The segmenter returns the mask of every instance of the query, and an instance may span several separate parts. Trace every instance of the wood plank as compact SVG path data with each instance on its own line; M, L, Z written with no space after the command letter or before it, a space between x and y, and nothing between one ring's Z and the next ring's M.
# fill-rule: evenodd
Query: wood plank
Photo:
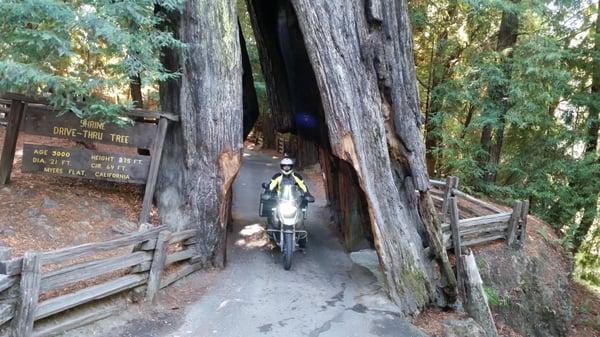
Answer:
M462 264L464 273L463 277L465 281L465 306L470 316L485 330L488 337L497 337L498 335L496 329L495 323L484 292L482 279L475 261L474 255L471 252L463 257Z
M2 303L4 304L0 304L0 326L6 323L12 319L14 315L15 306L14 303Z
M38 302L42 270L41 267L41 254L36 252L28 252L25 253L23 260L23 270L20 285L20 296L17 303L14 316L12 323L12 337L29 337L32 333Z
M160 226L141 232L130 233L109 241L83 244L78 246L70 247L44 253L42 256L42 264L57 264L62 263L79 258L88 254L97 253L131 245L157 237L159 232L167 227ZM8 261L0 261L0 274L13 275L18 275L21 271L22 258L16 258Z
M9 183L12 170L17 141L19 130L24 114L25 104L19 101L13 100L11 104L11 111L7 118L8 124L5 134L1 157L0 158L0 185L5 185Z
M173 263L188 259L192 257L196 254L197 254L190 246L190 248L171 254L167 255L166 262L165 260L165 265L169 265Z
M7 275L0 275L0 292L1 292L9 288L15 284L17 283L18 278L13 276L12 277Z
M433 188L429 190L430 193L436 196L443 197L445 193L443 190L441 190Z
M190 238L194 237L200 231L197 229L188 229L190 230L179 231L181 232L172 233L171 240L170 238L169 244L173 244L178 243Z
M151 161L146 184L141 213L140 212L139 223L145 223L150 221L150 212L152 205L156 183L164 144L164 140L168 125L167 119L161 118L158 124L158 129L155 140L152 146L151 153Z
M522 202L520 201L515 201L513 204L513 210L510 217L508 223L507 240L507 244L512 247L516 246L515 245L516 239L519 222L521 216Z
M459 230L460 235L463 237L471 235L482 234L488 232L501 231L505 231L508 227L506 222L494 222L475 226L464 227L460 227ZM443 233L452 234L451 230Z
M429 181L431 185L438 187L443 187L447 184L444 181L431 179Z
M167 231L161 231L157 239L157 243L153 258L152 264L149 275L145 299L150 303L154 302L156 294L160 288L160 283L163 269L164 269L167 254L167 250L169 245L169 241L171 237L171 232Z
M202 263L196 263L192 264L188 264L181 267L175 272L169 274L165 276L161 282L160 287L161 289L166 287L177 281L194 272L202 268Z
M110 273L125 268L137 265L146 262L151 261L152 257L149 253L139 251L132 253L126 256L117 256L100 260L73 265L46 273L43 276L41 286L42 291L65 287L70 284L86 280L95 278L103 274Z
M157 237L160 231L166 229L165 225L159 227L151 228L142 232L136 232L124 235L109 241L85 244L44 253L42 260L44 264L65 263L64 259L73 260L88 254L111 250L131 245Z
M459 226L461 229L480 225L490 223L499 222L503 222L507 223L510 218L511 213L502 213L500 214L495 214L465 219L459 220ZM450 232L450 224L444 223L442 226L442 230L445 232Z
M498 231L479 235L474 237L468 238L464 238L461 242L462 247L469 247L484 243L491 242L501 239L506 239L506 231ZM452 240L450 235L444 235L444 244L447 249L453 249L453 245Z
M41 303L38 308L35 318L39 320L91 301L107 297L118 293L138 286L146 282L148 276L141 274L134 274L125 276L97 285L82 289L73 293L50 299Z
M478 245L483 243L492 242L501 239L506 239L506 234L504 233L491 233L486 235L466 240L463 241L463 246L468 247Z
M456 189L455 194L455 195L464 199L479 206L495 213L503 213L506 212L497 207L478 199L461 191L457 190Z
M37 328L34 330L33 337L47 337L59 335L76 328L81 327L114 315L125 309L125 305L116 305L106 308L95 309L95 308L81 314L72 315L57 322L53 322L42 328Z
M21 257L17 257L19 258L14 258L10 260L2 261L0 261L0 274L2 274L10 276L18 275L21 273L22 267L23 258Z

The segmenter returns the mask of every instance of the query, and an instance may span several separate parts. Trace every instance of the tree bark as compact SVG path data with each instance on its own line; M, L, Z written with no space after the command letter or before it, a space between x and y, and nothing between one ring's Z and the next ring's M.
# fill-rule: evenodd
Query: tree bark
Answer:
M135 108L143 108L143 100L141 88L141 79L139 75L138 73L138 75L130 77L130 92L133 103Z
M242 59L243 75L243 139L247 139L246 138L254 126L259 116L259 105L253 79L252 69L246 46L246 43L238 20L238 25Z
M282 132L288 132L292 130L292 105L286 77L286 72L283 57L280 50L278 33L277 29L279 9L286 0L261 1L259 0L246 0L247 5L258 49L261 66L265 80L273 124L276 130Z
M495 183L503 144L505 124L505 116L509 108L508 99L509 82L511 78L512 60L512 49L516 44L519 26L519 18L517 13L513 11L505 10L502 14L496 51L504 55L501 66L504 77L502 83L494 83L490 85L489 92L490 99L494 102L497 107L497 112L487 112L488 115L497 119L496 123L487 123L483 126L480 143L484 153L480 161L480 165L483 169L484 173L483 178L485 183ZM519 3L521 0L511 0L515 3Z
M178 115L181 122L171 124L167 133L156 193L161 221L173 230L199 228L198 241L195 248L202 262L207 265L224 266L225 229L230 217L231 186L240 166L242 143L242 119L243 113L241 52L235 0L187 0L181 13L168 13L170 27L182 41L187 44L187 48L180 50L164 50L163 63L168 70L179 71L182 75L180 79L161 83L160 92L162 110Z
M318 148L316 144L312 141L308 140L301 136L295 136L296 146L296 151L295 155L296 163L297 168L306 168L319 162L318 157Z
M421 121L412 52L412 41L405 0L375 0L360 2L313 0L292 0L321 95L333 154L352 165L366 198L376 247L387 279L390 295L406 315L418 312L434 296L433 278L429 263L423 254L423 247L417 229L420 224L415 197L415 190L427 191L429 187L425 163L425 151L420 132Z

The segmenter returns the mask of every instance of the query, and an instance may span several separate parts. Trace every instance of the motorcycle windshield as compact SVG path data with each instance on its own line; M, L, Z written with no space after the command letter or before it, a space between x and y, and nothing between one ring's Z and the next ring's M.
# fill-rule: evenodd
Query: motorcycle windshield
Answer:
M282 186L282 191L280 197L279 195L280 200L285 201L297 201L300 197L300 193L296 187L293 183L284 183Z

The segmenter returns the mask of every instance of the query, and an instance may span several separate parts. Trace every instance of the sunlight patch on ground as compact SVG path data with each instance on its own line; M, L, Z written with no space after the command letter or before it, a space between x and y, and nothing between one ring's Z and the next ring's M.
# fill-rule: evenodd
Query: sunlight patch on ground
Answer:
M241 238L236 241L235 245L240 247L249 249L265 247L268 243L268 239L266 235L266 231L262 225L255 223L257 224L246 225L239 233Z
M217 309L217 311L218 311L222 309L226 306L231 302L242 302L242 300L237 298L230 300L228 299L221 302Z

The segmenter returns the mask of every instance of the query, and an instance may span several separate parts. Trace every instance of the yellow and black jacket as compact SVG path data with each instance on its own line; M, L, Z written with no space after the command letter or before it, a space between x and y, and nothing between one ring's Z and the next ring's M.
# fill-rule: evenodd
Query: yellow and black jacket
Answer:
M308 191L307 187L301 175L294 173L287 175L283 175L282 173L278 173L273 176L269 185L269 191L277 191L278 195L280 192L280 187L283 185L281 184L284 179L293 179L294 183L299 189L305 193L309 192Z

